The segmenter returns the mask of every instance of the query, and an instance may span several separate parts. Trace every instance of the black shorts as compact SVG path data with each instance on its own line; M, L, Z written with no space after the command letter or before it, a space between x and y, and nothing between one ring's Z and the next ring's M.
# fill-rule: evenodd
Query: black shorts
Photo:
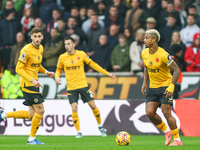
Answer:
M172 106L173 104L173 96L170 98L166 98L166 94L164 94L167 87L162 87L158 88L149 88L147 92L146 99L146 103L151 102L159 102L160 106L162 104L168 104Z
M22 91L24 96L25 101L22 103L27 106L31 106L37 104L43 103L44 101L44 100L43 96L39 93L29 93ZM39 92L39 88L36 88L35 86L32 86L28 87L23 87L31 91L35 92Z
M75 102L78 103L79 97L79 93L81 96L81 98L84 103L88 102L94 99L93 94L91 90L91 89L88 88L90 87L84 87L86 88L82 88L74 90L67 91L68 97L70 104Z

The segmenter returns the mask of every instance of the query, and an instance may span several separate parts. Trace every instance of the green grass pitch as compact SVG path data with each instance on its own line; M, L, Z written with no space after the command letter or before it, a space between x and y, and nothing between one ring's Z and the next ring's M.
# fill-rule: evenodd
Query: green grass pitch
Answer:
M126 146L118 146L116 143L115 139L115 135L108 135L107 137L95 136L84 136L83 138L77 139L73 136L37 136L38 140L45 143L45 145L27 145L26 142L28 136L10 136L0 135L0 150L33 150L31 149L38 150L114 150L118 149L131 150L172 150L176 149L183 150L196 150L200 149L200 137L187 137L181 136L182 142L183 142L183 146L175 146L173 147L164 145L165 140L164 136L153 136L149 135L145 136L131 135L132 139L130 145Z

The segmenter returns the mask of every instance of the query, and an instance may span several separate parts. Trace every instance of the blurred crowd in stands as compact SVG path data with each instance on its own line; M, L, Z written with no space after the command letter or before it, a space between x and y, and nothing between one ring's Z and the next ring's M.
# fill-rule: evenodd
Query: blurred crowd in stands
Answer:
M141 58L141 51L145 49L143 41L146 30L152 29L156 29L161 33L161 38L159 45L172 55L182 71L195 72L200 70L200 0L2 0L0 3L0 61L1 72L8 68L9 63L16 65L20 51L24 45L31 42L30 36L32 27L42 27L44 38L42 42L44 49L44 57L43 66L50 71L55 71L59 55L65 52L63 40L65 37L70 36L74 38L76 42L76 49L85 51L89 57L105 69L109 71L126 72L130 72L134 75L143 73L143 62ZM87 66L86 66L85 72L95 72Z

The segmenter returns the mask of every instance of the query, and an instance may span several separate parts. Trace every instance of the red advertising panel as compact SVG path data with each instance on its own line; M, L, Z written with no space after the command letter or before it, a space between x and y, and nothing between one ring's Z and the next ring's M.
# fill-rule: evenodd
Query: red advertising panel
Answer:
M180 121L181 125L181 131L183 132L184 136L200 136L200 127L199 129L200 121L200 100L176 100L175 102L175 106L174 110Z

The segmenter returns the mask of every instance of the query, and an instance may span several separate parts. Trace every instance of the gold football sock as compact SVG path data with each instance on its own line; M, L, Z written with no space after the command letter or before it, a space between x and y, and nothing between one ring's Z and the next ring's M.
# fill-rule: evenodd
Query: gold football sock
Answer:
M157 124L157 128L158 128L163 131L167 130L167 128L166 124L162 121L158 126Z
M42 115L35 113L33 117L32 122L30 136L35 137L37 131L40 125L40 122L43 116L44 115Z
M19 118L24 119L24 118L31 119L30 114L29 116L29 111L21 110L19 111L8 112L6 113L7 117L7 118L11 118L11 117L15 118Z
M171 132L174 137L174 139L180 138L179 137L179 129L177 128L173 130L171 130Z
M101 124L101 118L100 113L98 108L96 107L97 108L93 109L93 113L96 119L98 124Z
M78 114L77 112L73 113L72 111L72 119L74 123L74 125L77 131L80 131L79 119Z

